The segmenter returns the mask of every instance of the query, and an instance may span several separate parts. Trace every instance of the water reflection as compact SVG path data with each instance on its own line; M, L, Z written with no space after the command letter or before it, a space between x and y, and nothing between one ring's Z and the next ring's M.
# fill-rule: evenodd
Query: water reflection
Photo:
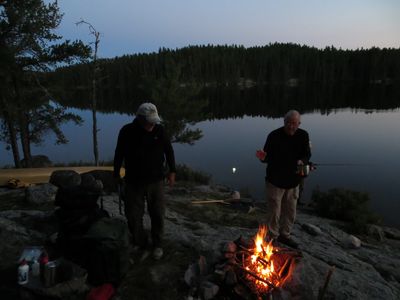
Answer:
M400 133L398 129L400 121L400 114L398 101L400 93L392 86L382 86L364 87L359 86L317 87L308 86L291 88L279 86L245 89L235 88L199 89L183 90L176 86L176 80L171 83L165 82L149 90L146 100L154 98L159 110L175 140L189 132L201 133L202 137L194 139L195 144L174 144L177 161L211 174L215 182L225 184L237 189L247 189L258 201L264 201L264 185L265 165L260 163L254 156L255 150L262 147L269 132L283 124L282 116L288 109L293 108L303 113L302 126L309 132L313 147L312 161L319 163L332 163L357 164L357 166L321 166L306 179L304 199L310 199L312 190L318 186L323 190L338 187L367 192L371 195L373 209L384 216L389 224L400 226L400 221L395 213L400 212L400 202L395 188L400 185L398 152L400 154ZM61 127L70 142L68 145L58 146L53 145L53 137L49 136L43 147L33 147L32 154L45 154L54 162L85 161L93 161L91 138L91 112L86 110L71 109L85 120L83 127L77 127L66 124ZM104 99L99 103L98 125L99 129L99 151L101 160L112 160L118 132L121 127L133 119L133 114L143 98L133 99L129 102L110 97L113 101ZM0 151L0 165L12 164L11 152L5 150L2 143ZM71 102L63 102L67 106L85 107ZM232 172L233 166L237 171Z
M304 199L310 199L312 190L318 186L323 190L338 187L367 192L371 195L373 209L384 216L389 223L400 225L397 216L400 206L395 188L400 184L400 178L396 173L400 167L400 163L396 158L400 150L400 134L396 128L388 125L396 119L400 121L400 111L366 114L362 112L354 113L350 109L326 116L316 113L304 114L302 118L302 126L309 132L313 146L313 155L312 160L317 163L332 163L355 164L347 166L319 166L306 180ZM272 129L282 125L281 119L272 119L264 117L246 117L239 119L231 119L197 123L204 133L204 138L197 143L195 147L190 147L183 145L176 145L178 160L213 175L216 182L227 184L238 189L248 189L257 200L264 201L264 187L265 165L261 164L254 156L255 150L263 146L266 136ZM236 173L232 173L232 167L236 167Z

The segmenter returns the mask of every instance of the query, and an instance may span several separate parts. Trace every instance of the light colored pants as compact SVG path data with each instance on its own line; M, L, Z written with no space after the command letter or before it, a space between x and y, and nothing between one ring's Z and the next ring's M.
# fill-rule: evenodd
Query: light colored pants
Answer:
M266 182L266 189L268 208L269 213L268 216L268 231L271 238L276 238L280 235L287 237L289 237L293 225L295 220L296 214L297 200L299 196L299 186L289 189L285 189L279 188L275 186L268 182Z

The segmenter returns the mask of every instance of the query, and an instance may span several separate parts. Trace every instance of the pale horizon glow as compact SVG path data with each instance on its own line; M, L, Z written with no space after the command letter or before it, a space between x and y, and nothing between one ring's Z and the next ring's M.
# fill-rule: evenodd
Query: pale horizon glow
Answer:
M94 39L84 25L77 26L74 24L82 19L92 24L100 34L99 56L104 58L140 53L157 52L159 48L177 49L191 45L242 45L246 47L262 46L272 43L293 43L316 47L322 49L328 46L345 49L369 48L373 47L386 48L400 48L400 0L310 0L306 1L290 0L275 1L265 0L242 1L236 0L196 0L118 0L114 1L96 0L58 0L60 11L65 15L58 31L65 39L81 39L88 43Z

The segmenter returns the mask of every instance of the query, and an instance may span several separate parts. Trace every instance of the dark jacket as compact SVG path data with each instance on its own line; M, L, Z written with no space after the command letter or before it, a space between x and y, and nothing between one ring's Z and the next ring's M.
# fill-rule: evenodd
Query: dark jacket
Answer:
M267 153L264 162L268 163L266 173L266 180L280 188L295 188L300 182L301 178L297 173L297 161L302 160L304 164L307 164L311 156L308 133L304 130L299 128L293 136L287 135L284 130L284 126L271 132L268 136L263 150Z
M128 183L135 184L144 184L156 182L165 178L165 169L164 164L166 159L169 168L169 172L176 172L174 152L170 141L167 136L163 127L157 124L151 132L146 131L139 123L136 118L132 123L126 125L120 130L114 158L114 176L119 178L120 170L124 160L125 166L125 178Z

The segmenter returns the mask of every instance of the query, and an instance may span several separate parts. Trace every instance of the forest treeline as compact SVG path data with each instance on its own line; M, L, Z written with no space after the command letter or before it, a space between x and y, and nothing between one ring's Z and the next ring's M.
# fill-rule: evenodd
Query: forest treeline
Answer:
M340 83L375 84L389 85L400 81L400 49L390 48L377 48L350 50L345 50L328 47L324 49L289 43L275 43L264 46L247 48L235 45L229 46L216 46L212 45L198 46L190 46L175 50L162 48L156 53L127 55L110 59L104 59L100 61L101 72L99 88L101 97L105 99L112 97L124 100L142 98L148 98L151 89L150 85L159 80L172 77L179 82L181 87L190 86L241 86L248 87L258 85L271 85L278 84L297 85L314 83L329 85ZM78 94L86 99L85 90L89 91L92 73L90 64L80 64L73 66L57 69L52 75L52 81L60 83L65 87L76 87L74 98L80 102Z

